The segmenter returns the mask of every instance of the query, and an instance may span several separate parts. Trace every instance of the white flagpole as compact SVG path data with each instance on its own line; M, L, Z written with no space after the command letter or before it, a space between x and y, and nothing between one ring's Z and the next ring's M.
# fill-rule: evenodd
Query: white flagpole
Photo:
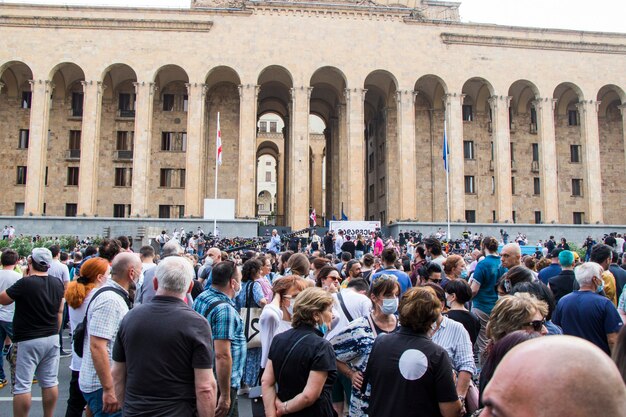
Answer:
M445 162L446 164L445 169L446 167L446 185L447 207L447 239L449 243L451 237L450 230L450 207L449 184L449 154L448 150L449 148L449 144L447 136L446 122L445 113L444 114L444 151L446 158Z
M219 165L218 156L219 158L219 145L217 141L219 137L221 143L220 120L220 114L218 111L217 116L217 128L216 147L216 151L215 155L216 155L215 161L216 167L215 178L214 195L214 199L217 200L218 179ZM214 222L213 235L215 239L217 236L217 213L214 213Z

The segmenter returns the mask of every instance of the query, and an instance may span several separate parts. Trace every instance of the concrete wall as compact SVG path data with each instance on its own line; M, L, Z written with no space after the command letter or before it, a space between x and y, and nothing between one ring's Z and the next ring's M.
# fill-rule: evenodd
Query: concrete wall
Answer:
M186 232L195 231L199 225L207 233L213 231L213 222L200 219L152 219L138 218L138 219L70 217L26 217L0 216L0 225L14 225L17 234L50 236L69 235L83 237L107 236L114 237L122 235L132 236L136 240L146 243L148 239L156 237L164 229L171 235L174 229L183 227ZM258 221L254 220L234 220L230 221L217 221L220 237L252 237L257 236Z
M500 228L509 233L509 241L513 241L519 231L528 237L529 244L536 244L539 239L544 241L553 235L557 241L563 236L570 242L580 247L589 234L598 242L606 234L611 232L626 233L626 225L586 225L520 224L476 223L472 224L450 223L452 239L459 239L465 229L472 232L483 233L484 236L493 236L500 239ZM440 228L445 232L447 228L447 223L395 223L385 228L388 234L395 237L401 232L421 231L425 237L436 232Z

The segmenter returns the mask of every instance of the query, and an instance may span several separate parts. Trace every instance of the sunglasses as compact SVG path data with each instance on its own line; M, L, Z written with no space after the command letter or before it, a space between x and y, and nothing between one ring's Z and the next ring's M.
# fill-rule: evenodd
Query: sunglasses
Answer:
M440 284L442 281L442 279L429 279L428 281L436 284Z
M337 281L341 281L341 278L338 276L327 276L326 279L330 279L329 278L334 280Z
M536 320L522 324L522 326L526 327L527 326L532 327L534 331L539 332L542 330L543 326L545 326L546 321L547 320L544 319L540 320Z
M383 274L374 279L373 283L378 281L385 280L397 281L397 277L393 275L389 274Z

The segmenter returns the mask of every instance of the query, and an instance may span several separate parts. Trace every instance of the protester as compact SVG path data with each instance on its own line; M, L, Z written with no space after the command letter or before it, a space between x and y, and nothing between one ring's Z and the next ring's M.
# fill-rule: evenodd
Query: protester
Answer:
M0 304L5 306L15 302L13 322L13 346L9 361L15 370L15 378L12 382L13 404L13 416L18 417L25 417L29 415L31 404L31 390L33 378L36 376L42 391L42 404L45 417L53 417L58 395L58 372L60 353L58 334L62 319L64 286L58 278L49 276L47 272L52 265L53 259L51 252L45 248L34 248L28 259L30 275L18 280L0 294Z
M455 376L457 394L463 405L465 405L465 399L468 393L473 376L476 372L474 361L472 345L469 335L462 324L450 319L441 312L445 309L442 308L429 334L432 341L446 350L450 359ZM424 286L434 291L442 306L446 306L446 293L439 285L430 283Z
M604 287L602 276L603 268L595 262L586 262L575 269L576 280L580 288L562 298L557 305L552 321L563 329L564 334L581 337L593 343L609 355L616 342L618 333L623 323L614 305L605 297L598 295Z
M214 265L212 272L212 284L194 301L194 309L208 320L213 338L215 357L215 366L218 389L218 399L215 413L216 417L239 417L237 393L240 387L246 358L246 350L247 342L244 333L244 324L235 306L234 299L242 291L241 274L234 262L227 260Z
M512 349L499 364L483 395L485 408L480 417L505 416L586 416L623 417L626 413L626 387L615 365L608 356L595 346L581 339L567 336L539 337L520 344ZM558 400L566 394L566 400Z
M20 274L14 271L15 267L19 260L19 256L16 251L7 248L3 250L0 258L2 267L0 270L0 294L14 284L21 278ZM0 343L13 339L13 320L15 308L15 303L11 303L7 305L0 304ZM0 354L0 389L5 387L8 383L6 377L3 364L5 353ZM12 373L16 370L12 368Z
M336 358L331 344L323 337L331 327L333 299L329 293L318 288L307 288L298 295L295 302L292 323L293 329L275 336L269 351L268 359L262 381L263 399L266 417L273 417L288 414L315 417L335 417L331 402L331 389L337 374L336 367Z
M471 299L471 290L468 284L462 280L456 280L453 282L449 282L445 289L446 295L446 303L449 309L446 313L447 317L462 324L469 335L473 347L480 331L481 325L480 321L476 315L468 310L465 306Z
M574 254L570 251L561 251L558 257L559 263L562 269L559 274L548 279L548 284L554 295L557 304L561 298L573 291L575 279L574 268Z
M128 313L132 302L130 294L134 289L141 275L141 261L138 256L129 252L124 252L114 257L112 261L110 277L98 292L93 296L86 313L87 319L87 324L83 346L83 356L79 376L79 383L80 389L90 409L96 417L105 416L122 416L120 409L122 405L117 398L111 372L112 350L122 318ZM112 290L102 291L110 286Z
M376 339L372 348L365 373L362 388L371 383L369 415L376 416L402 416L415 414L418 409L421 416L459 417L462 407L461 402L456 392L451 363L445 350L430 340L428 333L433 328L442 308L441 304L431 289L416 287L407 291L400 301L399 310L400 329L392 333Z
M271 303L264 307L259 320L261 337L262 352L260 365L262 370L265 368L271 343L275 336L290 329L293 313L293 309L297 295L305 289L309 287L310 283L295 276L288 276L280 279L275 282L272 288L274 295Z
M486 350L487 354L490 346L508 334L516 330L530 330L538 332L545 336L548 332L545 326L545 318L548 313L548 307L546 303L527 293L518 293L515 295L508 295L500 298L491 313L486 332L490 340Z
M477 264L475 270L469 283L473 294L472 306L472 310L480 320L481 328L476 344L481 356L484 355L488 340L486 332L487 328L487 323L498 298L495 288L498 281L505 271L500 265L500 259L497 253L498 245L498 241L493 237L487 237L482 240L481 245L486 255L484 259Z
M525 281L524 282L520 282L514 285L510 293L512 295L519 293L526 293L535 297L546 304L548 308L548 312L545 318L545 326L548 332L548 335L559 335L564 333L561 328L552 322L552 316L556 307L556 303L553 295L549 288L540 281L533 282Z
M76 279L70 282L65 292L65 298L69 307L69 317L71 334L74 334L76 328L84 319L87 307L97 289L106 283L109 278L109 264L105 259L97 257L85 261L82 265ZM79 386L79 375L82 361L82 357L78 356L72 347L72 357L70 365L71 373L71 377L65 417L82 417L86 402Z
M381 257L383 268L375 273L374 274L371 279L371 283L375 282L378 277L384 274L387 275L391 275L395 276L399 283L401 287L401 295L410 288L412 287L411 281L408 275L404 272L397 269L394 265L397 258L396 253L394 249L387 248L382 251Z
M361 392L363 377L374 341L378 335L389 333L397 329L399 323L395 315L399 304L400 285L394 277L388 275L389 279L378 278L373 284L370 293L370 298L373 309L371 314L356 319L330 339L337 356L337 365L339 372L349 379L351 386L350 406L349 415L353 417L368 416L370 388L366 387L365 391Z
M153 417L186 416L214 416L216 400L216 384L212 369L214 359L210 329L206 320L194 312L186 303L186 295L191 289L194 273L190 263L181 257L169 257L160 262L155 272L157 290L153 300L130 311L121 322L113 351L113 365L112 372L117 399L122 403L125 416L149 415Z

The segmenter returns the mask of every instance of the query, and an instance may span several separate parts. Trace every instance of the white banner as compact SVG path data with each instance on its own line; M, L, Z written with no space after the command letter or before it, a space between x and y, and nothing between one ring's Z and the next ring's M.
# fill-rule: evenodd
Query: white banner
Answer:
M381 227L380 221L329 221L329 230L334 231L343 230L345 234L352 238L356 238L357 234L363 235L364 237L369 236L374 232Z

